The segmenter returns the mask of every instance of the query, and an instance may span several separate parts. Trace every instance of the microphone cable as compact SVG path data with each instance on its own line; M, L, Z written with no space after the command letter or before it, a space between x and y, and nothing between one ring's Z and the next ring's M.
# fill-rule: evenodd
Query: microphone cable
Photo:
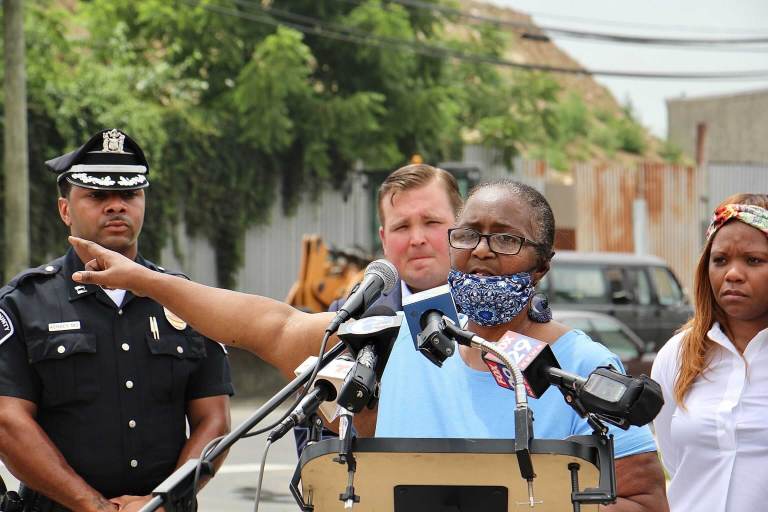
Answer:
M258 479L254 499L254 512L258 512L259 506L262 487L263 477L265 471L265 467L268 451L272 444L272 440L267 439L265 447L260 465Z
M205 458L225 436L222 435L214 438L207 443L201 452L200 456L198 459L195 470L192 489L194 497L193 496L192 506L193 512L196 512L198 507L196 496L200 490L199 486L202 473L203 462ZM213 477L212 473L211 477Z

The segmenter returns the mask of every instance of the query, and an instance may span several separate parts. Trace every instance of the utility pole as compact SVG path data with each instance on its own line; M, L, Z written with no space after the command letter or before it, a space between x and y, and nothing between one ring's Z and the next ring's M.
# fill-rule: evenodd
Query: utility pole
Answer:
M5 239L4 268L5 275L3 283L20 271L29 266L30 237L29 208L29 175L26 83L23 0L3 0L4 30L4 113L5 117L4 134L4 201L5 205L4 226Z

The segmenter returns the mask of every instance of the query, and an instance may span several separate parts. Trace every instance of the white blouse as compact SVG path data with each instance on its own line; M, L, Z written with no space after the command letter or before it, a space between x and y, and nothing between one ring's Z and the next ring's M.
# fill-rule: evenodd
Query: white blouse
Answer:
M664 464L671 478L668 491L671 512L747 512L768 510L768 347L768 329L761 330L748 344L742 357L716 322L707 334L716 344L709 369L695 380L685 399L686 409L679 407L673 396L674 383L679 367L679 350L683 333L677 334L662 347L653 365L652 376L662 387L665 403L654 424L658 444Z

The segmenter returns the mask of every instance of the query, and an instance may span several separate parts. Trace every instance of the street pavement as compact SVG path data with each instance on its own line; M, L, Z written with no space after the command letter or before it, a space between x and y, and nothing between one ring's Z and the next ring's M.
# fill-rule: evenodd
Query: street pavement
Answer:
M258 472L266 441L266 434L241 440L232 447L223 466L219 470L216 475L205 487L198 496L199 508L200 512L241 512L254 510L254 495L258 479ZM297 462L293 433L289 433L281 440L270 447L264 474L259 512L283 512L299 510L288 488L289 483ZM257 400L235 400L232 404L232 425L233 429L252 415L262 403ZM0 463L0 474L10 490L18 487L18 481ZM278 418L283 409L268 417L261 425L265 426Z

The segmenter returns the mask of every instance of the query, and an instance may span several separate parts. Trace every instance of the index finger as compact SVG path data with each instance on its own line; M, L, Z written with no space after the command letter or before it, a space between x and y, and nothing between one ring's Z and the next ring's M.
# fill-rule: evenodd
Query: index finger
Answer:
M68 240L81 260L85 262L95 259L98 255L103 254L106 250L97 243L73 236L69 236Z

